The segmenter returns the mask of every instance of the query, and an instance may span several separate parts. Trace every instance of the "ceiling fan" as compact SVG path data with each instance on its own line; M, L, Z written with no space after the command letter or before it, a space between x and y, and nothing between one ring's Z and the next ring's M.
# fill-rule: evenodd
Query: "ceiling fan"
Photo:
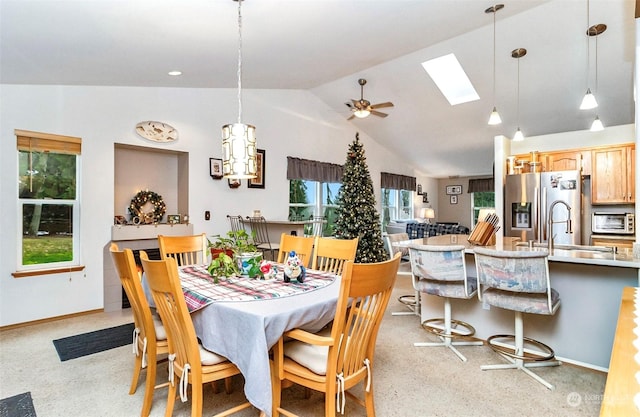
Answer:
M363 98L363 88L366 83L366 79L359 79L358 82L361 87L361 96L360 100L356 100L352 99L350 104L348 101L345 105L354 113L346 120L350 120L356 117L361 118L365 118L371 114L381 117L387 117L387 114L378 111L375 109L390 107L394 107L393 103L389 102L380 103L372 105L369 101Z

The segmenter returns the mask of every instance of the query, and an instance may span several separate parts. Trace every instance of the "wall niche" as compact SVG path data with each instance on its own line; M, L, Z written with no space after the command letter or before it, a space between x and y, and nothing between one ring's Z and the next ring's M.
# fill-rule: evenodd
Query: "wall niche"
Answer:
M174 214L180 214L182 218L189 213L189 167L188 152L183 152L115 143L114 148L114 215L124 216L127 221L132 221L128 209L131 200L139 191L146 190L153 191L161 196L166 205L166 212L161 223L167 223L167 215Z

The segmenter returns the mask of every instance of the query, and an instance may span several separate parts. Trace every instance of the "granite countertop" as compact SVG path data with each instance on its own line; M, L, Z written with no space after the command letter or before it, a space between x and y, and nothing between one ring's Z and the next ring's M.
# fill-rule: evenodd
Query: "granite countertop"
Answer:
M597 250L591 250L585 246L580 249L564 249L554 248L549 257L549 261L582 264L599 265L640 269L640 259L633 257L632 249L619 249L617 253L611 251ZM393 244L402 247L418 247L424 245L436 246L463 245L467 253L473 253L474 245L468 242L468 235L444 235L417 239L398 242ZM526 245L520 247L518 244L522 245L519 238L497 236L496 244L492 246L485 246L488 248L507 251L532 250L548 251L546 247L535 247L531 249ZM591 247L597 249L599 249L603 247Z

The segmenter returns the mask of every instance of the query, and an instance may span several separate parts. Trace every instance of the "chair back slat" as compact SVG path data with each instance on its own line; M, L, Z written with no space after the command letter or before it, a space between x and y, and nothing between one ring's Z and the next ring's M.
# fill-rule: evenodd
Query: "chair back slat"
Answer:
M346 262L342 277L341 289L335 318L331 333L331 337L340 342L334 346L330 347L329 360L335 355L335 364L328 364L338 374L342 373L345 379L345 386L349 386L350 379L362 379L362 374L366 371L365 360L369 361L373 367L376 337L394 286L400 261L400 255L396 254L392 259L383 262L364 264L355 264L351 261Z
M201 363L196 334L186 303L179 279L176 260L170 256L157 261L149 260L145 252L141 251L140 256L146 279L152 294L156 308L160 315L167 334L170 352L176 355L174 361L176 369L181 370L188 362L192 373L201 373Z
M309 219L309 222L305 228L306 236L310 236L314 237L317 236L322 237L324 233L324 229L326 224L326 217L322 216L316 216L312 215Z
M227 217L230 223L230 228L232 232L236 232L242 230L244 230L244 225L242 222L242 217L241 215L235 216L227 215Z
M116 243L112 243L110 247L110 254L123 287L131 306L134 319L134 325L139 330L141 339L147 338L147 344L149 348L154 348L156 343L156 338L154 325L150 308L144 293L132 250L127 248L120 251Z
M312 264L312 269L338 274L342 274L344 266L347 261L354 261L358 245L358 238L350 239L337 239L333 238L315 237L314 252Z
M268 227L265 219L262 215L258 217L246 217L250 225L251 231L252 236L256 245L266 244L270 244L268 229Z
M304 266L308 267L311 260L312 251L313 251L314 238L308 237L295 236L282 233L279 248L277 262L284 263L288 257L288 256L291 251L295 251L298 257Z
M203 233L198 235L178 236L170 236L158 235L158 242L162 259L169 257L175 258L179 266L189 265L204 264L207 262L207 240L205 234Z

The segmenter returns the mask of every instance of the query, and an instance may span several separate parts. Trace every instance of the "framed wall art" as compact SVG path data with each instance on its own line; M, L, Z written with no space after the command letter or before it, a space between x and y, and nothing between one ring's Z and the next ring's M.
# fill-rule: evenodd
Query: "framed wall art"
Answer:
M462 186L460 185L449 185L451 186L446 186L446 194L449 195L457 195L462 194Z
M423 195L422 186L423 185L419 184L417 186L417 194L419 195Z
M214 179L222 179L223 177L222 166L222 159L216 158L209 158L210 164L210 176Z
M252 179L248 179L248 188L260 188L265 189L265 149L257 149L257 153L256 157L257 161L257 177Z

